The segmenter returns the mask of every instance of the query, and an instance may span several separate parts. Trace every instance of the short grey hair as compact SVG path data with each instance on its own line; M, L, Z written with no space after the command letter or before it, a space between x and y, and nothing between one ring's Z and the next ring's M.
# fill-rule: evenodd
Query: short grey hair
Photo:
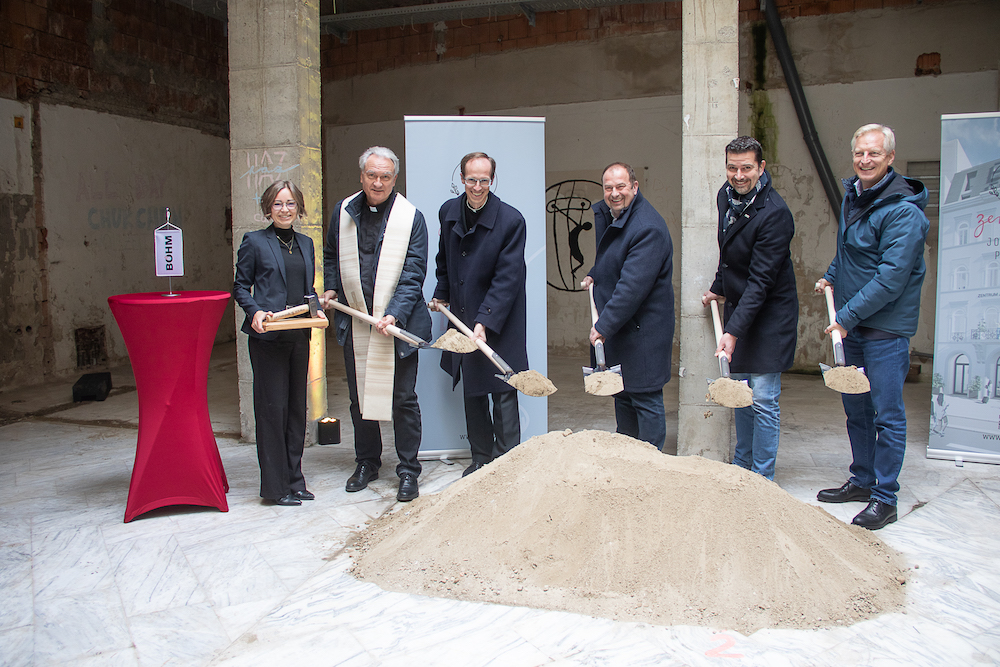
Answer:
M854 134L851 141L851 152L854 152L857 139L862 136L871 132L881 132L884 138L883 145L883 149L887 154L893 152L895 148L895 139L893 131L890 127L880 124L873 123L864 125L857 130Z
M359 162L360 171L364 171L366 162L372 155L392 161L394 168L394 176L399 174L399 159L391 149L380 146L372 146L365 151L360 157Z

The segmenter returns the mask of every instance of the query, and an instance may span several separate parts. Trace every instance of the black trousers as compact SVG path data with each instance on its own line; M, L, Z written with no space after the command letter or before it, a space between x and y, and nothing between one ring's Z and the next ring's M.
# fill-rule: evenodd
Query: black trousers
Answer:
M520 425L517 392L513 390L478 396L464 396L467 431L473 461L485 464L502 455L520 443ZM490 397L493 403L492 420L490 413Z
M395 446L399 462L396 468L397 476L407 472L419 475L422 469L417 457L421 442L422 432L420 410L415 389L419 354L415 352L404 358L395 356L395 362L392 407L392 418ZM349 333L343 349L351 404L350 409L354 430L356 458L357 463L368 462L377 468L381 467L382 440L379 421L362 419L358 395L353 338Z
M264 340L251 336L249 340L249 351L253 374L253 394L256 429L256 443L261 475L260 497L268 499L278 499L294 491L306 491L306 484L301 471L306 419L306 388L308 372L309 337L301 331L280 332L277 340Z

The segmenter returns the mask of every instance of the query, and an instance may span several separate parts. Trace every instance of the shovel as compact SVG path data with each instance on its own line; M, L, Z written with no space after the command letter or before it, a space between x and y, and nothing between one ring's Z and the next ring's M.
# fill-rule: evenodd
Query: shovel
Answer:
M440 303L435 307L438 311L443 313L460 331L473 340L479 348L501 372L497 377L528 396L546 396L556 392L556 387L548 379L535 371L528 370L515 374L513 370L485 341L475 338L474 334L458 317L453 314L447 306Z
M394 325L390 325L385 328L391 335L415 347L422 349L430 349L431 345L419 337L409 332ZM327 303L336 309L373 326L377 324L379 319L350 307L334 299L330 299Z
M616 365L609 369L607 368L603 340L597 340L594 345L597 368L583 367L583 372L586 392L597 396L611 396L625 390L621 371L621 365ZM592 323L596 324L599 316L593 294L593 283L590 284L589 289L590 302L592 317Z
M840 393L855 394L870 392L870 383L863 369L853 366L847 366L842 337L839 331L835 329L830 332L834 351L835 368L819 363L826 386ZM832 289L828 284L824 289L829 317L831 325L836 323L836 311Z
M726 353L722 352L718 355L721 377L714 381L709 381L709 397L717 403L726 407L735 408L749 407L753 402L753 391L746 382L733 380L730 376L730 361ZM710 301L712 313L715 336L717 347L720 343L723 333L718 301L714 299Z

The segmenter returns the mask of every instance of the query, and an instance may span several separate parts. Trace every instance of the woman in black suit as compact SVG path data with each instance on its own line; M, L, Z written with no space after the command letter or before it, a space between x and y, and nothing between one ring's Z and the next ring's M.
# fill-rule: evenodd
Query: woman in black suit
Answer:
M246 314L241 330L249 335L248 345L254 380L253 388L257 449L261 475L260 497L279 505L292 506L315 497L307 488L301 470L305 431L307 370L311 329L304 329L264 332L264 317L287 307L302 304L306 295L314 294L314 248L311 238L292 230L293 222L306 214L302 192L291 181L277 181L267 188L260 198L263 215L273 223L265 229L246 233L238 251L233 296Z

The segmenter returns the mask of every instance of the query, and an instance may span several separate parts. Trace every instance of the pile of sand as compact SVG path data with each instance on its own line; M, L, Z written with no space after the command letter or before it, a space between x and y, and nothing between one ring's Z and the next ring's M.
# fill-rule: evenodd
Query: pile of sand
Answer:
M797 501L772 482L738 467L695 457L671 457L635 439L600 431L564 432L532 438L481 470L458 481L437 495L423 497L372 523L354 547L354 575L389 590L474 601L495 602L667 625L699 624L749 633L760 628L804 628L848 624L899 607L904 598L902 559L867 530L839 522L824 511Z
M836 366L824 371L823 374L825 384L830 388L840 393L853 394L865 393L870 391L870 382L864 372L853 365L848 366Z

